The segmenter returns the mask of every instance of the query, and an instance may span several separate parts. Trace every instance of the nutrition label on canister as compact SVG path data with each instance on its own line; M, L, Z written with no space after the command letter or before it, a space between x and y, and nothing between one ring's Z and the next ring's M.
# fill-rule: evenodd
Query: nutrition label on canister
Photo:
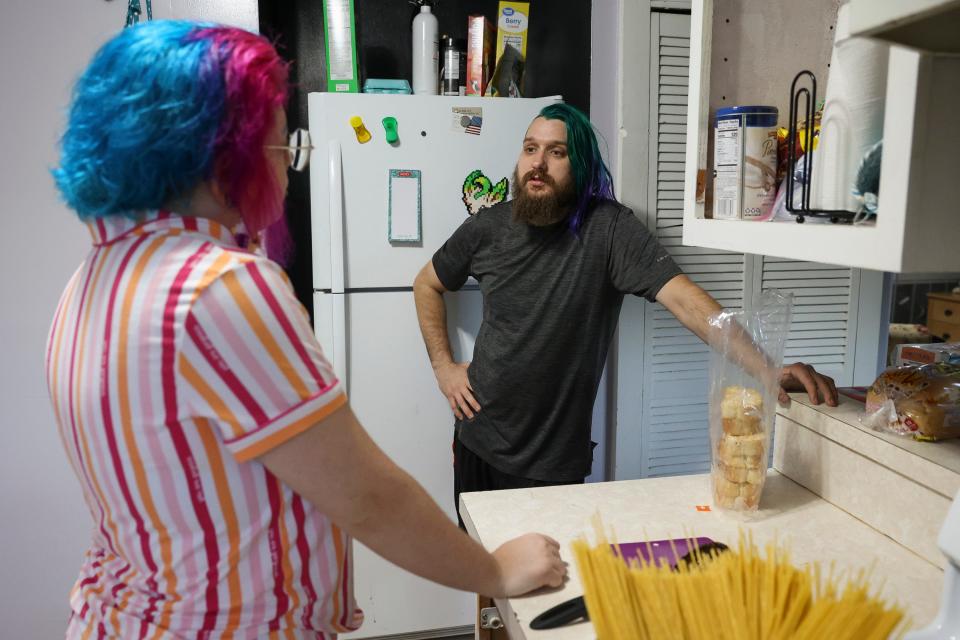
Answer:
M741 137L741 130L738 120L719 120L716 127L714 156L715 160L714 201L714 218L731 219L739 218L740 203Z

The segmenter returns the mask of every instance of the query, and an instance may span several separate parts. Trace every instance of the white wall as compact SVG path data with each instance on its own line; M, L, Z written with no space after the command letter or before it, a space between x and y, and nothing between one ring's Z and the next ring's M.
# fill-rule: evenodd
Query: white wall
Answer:
M619 25L621 9L621 0L593 0L591 12L590 118L602 138L600 142L602 152L614 177L615 187L619 187L619 58ZM615 435L613 381L616 377L610 373L616 370L617 337L610 346L607 365L601 381L594 407L591 439L599 444L594 453L593 471L586 481L593 482L611 479L614 452L613 447Z
M620 129L619 125L620 85L619 74L622 0L593 0L591 22L590 118L602 137L601 148L608 160L608 165L618 182Z
M61 132L71 84L97 47L124 24L127 2L95 0L3 0L0 16L0 216L0 342L3 346L0 372L0 638L62 638L69 612L67 598L89 539L91 520L57 434L44 382L43 364L46 333L62 288L87 251L90 239L85 229L59 201L48 171L57 162L56 139ZM257 29L257 0L169 0L154 2L154 18L183 17L228 22Z

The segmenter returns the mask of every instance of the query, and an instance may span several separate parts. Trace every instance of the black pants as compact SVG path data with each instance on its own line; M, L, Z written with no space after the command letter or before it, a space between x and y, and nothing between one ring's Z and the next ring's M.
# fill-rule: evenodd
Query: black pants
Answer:
M461 492L486 491L564 485L582 484L584 480L568 481L545 481L515 476L497 470L470 450L455 437L453 446L454 454L454 499L460 528L466 530L459 512L459 497Z

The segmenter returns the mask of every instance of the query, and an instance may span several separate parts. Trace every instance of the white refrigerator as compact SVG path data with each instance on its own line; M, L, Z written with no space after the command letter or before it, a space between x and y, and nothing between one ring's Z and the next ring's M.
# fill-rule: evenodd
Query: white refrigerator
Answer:
M428 96L315 93L309 95L309 127L314 148L311 158L311 195L315 324L317 337L346 388L352 408L378 445L421 484L454 521L452 451L454 418L435 381L418 328L411 285L417 272L472 211L509 196L509 186L526 128L541 108L561 98L514 99ZM476 597L432 584L397 568L356 542L354 547L355 593L367 619L360 631L348 637L365 638L403 634L433 638L436 630L474 625ZM471 359L483 306L475 283L469 283L459 292L446 294L450 340L457 361Z

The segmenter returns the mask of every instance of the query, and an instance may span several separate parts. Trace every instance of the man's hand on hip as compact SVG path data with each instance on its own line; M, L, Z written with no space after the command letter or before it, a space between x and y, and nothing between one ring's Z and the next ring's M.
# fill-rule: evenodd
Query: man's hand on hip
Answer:
M790 399L787 393L793 391L806 391L811 401L815 404L825 403L829 406L838 406L838 393L833 379L817 372L812 366L801 363L794 363L783 368L781 372L779 400L782 405L789 406Z
M435 373L440 390L447 399L457 419L472 419L481 408L475 398L468 379L467 370L470 363L461 363L451 362L435 368Z

